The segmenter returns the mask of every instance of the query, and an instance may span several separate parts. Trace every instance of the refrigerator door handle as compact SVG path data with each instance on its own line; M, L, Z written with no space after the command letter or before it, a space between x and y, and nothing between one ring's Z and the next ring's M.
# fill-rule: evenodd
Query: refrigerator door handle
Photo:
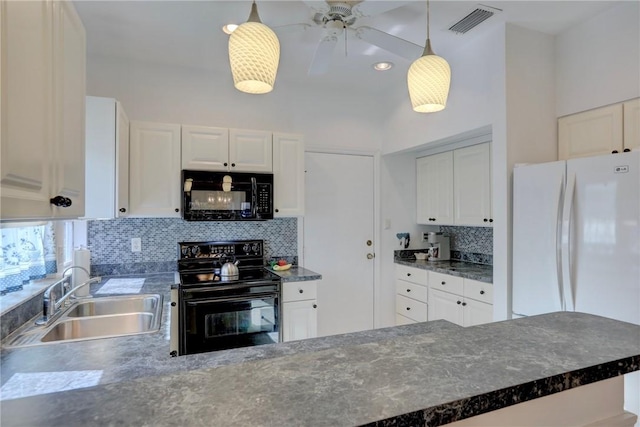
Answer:
M562 250L563 210L563 202L565 195L565 188L564 175L560 177L557 202L556 234L556 267L559 298L562 310L566 312L566 305L564 289L563 285Z
M568 296L565 300L566 304L565 311L575 311L575 301L572 271L572 259L571 248L573 213L573 208L574 202L576 178L574 173L568 179L564 200L562 216L562 247L561 252L562 261L563 283L564 295Z

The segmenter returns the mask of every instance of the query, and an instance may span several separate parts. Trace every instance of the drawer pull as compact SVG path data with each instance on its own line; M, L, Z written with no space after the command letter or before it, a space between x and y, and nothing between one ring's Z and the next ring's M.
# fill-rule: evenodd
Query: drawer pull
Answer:
M408 294L411 290L412 289L407 289L406 291Z
M302 293L304 292L303 289L299 289L299 293L303 294Z
M406 310L409 311L410 311L410 307L406 307Z
M444 281L441 282L442 285L446 285L446 282Z
M483 291L482 289L480 292L481 295L484 295L485 293L484 289Z
M464 302L463 301L462 306L466 306L467 304L468 303Z
M317 308L317 304L313 304L313 307L314 309Z
M461 303L461 301L457 301L457 304L460 305Z
M407 273L408 278L410 275L411 277L411 273Z

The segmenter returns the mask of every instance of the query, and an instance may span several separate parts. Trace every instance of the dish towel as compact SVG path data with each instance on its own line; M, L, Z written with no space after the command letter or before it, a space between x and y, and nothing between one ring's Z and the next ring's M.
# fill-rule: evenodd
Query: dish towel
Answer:
M98 294L139 294L145 280L144 278L125 278L123 279L109 279L99 290L94 293Z

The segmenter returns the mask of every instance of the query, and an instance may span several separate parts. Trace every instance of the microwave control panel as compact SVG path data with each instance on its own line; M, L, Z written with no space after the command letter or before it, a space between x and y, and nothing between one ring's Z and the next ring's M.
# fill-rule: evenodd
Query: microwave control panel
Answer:
M272 212L271 199L272 190L270 184L257 184L257 214L268 214Z

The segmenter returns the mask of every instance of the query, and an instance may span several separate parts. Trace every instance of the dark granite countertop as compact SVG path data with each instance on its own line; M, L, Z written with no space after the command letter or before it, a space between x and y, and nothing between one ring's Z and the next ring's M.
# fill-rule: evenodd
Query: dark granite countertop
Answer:
M59 370L104 369L113 373L121 363L149 372L126 379L123 371L120 380L87 388L3 401L0 406L2 426L25 425L243 425L285 426L316 425L348 426L375 423L382 425L439 425L571 388L638 370L640 363L640 326L581 313L561 312L464 328L442 321L430 322L331 337L166 359L137 345L117 352L105 344L92 349L77 347L74 360L66 360L65 368L49 362L57 359L58 353L70 350L52 347L38 359L31 356L21 368L26 372ZM162 373L155 365L161 359L167 367Z
M304 267L292 266L289 270L281 271L276 271L271 268L266 268L271 272L277 275L281 278L282 282L293 282L304 281L321 280L322 276L319 274L305 268Z
M478 264L461 261L452 260L446 261L435 261L417 260L413 257L409 258L394 256L394 263L441 273L475 280L487 283L493 283L493 267L490 265Z

